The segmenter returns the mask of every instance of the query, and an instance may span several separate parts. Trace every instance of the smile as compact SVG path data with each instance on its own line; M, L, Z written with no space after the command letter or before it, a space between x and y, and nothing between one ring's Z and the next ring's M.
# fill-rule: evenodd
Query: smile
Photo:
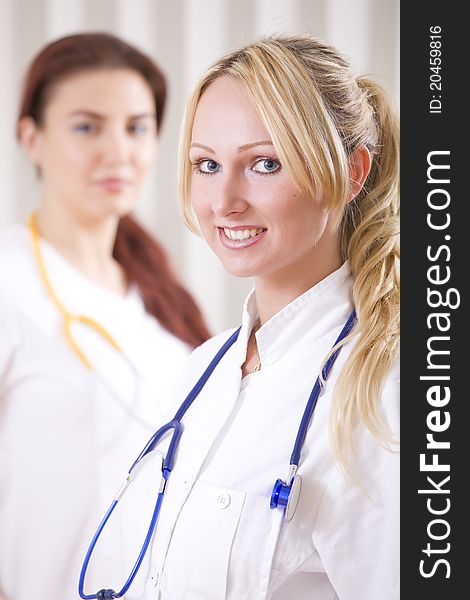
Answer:
M268 231L264 228L255 227L249 228L236 228L218 227L220 242L226 247L232 249L237 248L235 249L245 248L254 244L264 237L264 234Z
M241 229L233 230L235 229L224 228L224 232L227 237L232 240L244 240L254 238L265 230L261 229L262 228L256 229Z

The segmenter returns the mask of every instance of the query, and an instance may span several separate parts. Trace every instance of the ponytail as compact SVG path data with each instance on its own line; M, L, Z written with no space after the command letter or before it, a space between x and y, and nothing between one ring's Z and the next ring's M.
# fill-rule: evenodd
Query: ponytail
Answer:
M371 433L385 445L393 443L391 433L379 416L376 405L380 394L382 383L399 353L399 258L399 134L398 123L383 89L368 79L360 78L358 84L372 112L376 138L370 148L373 155L371 170L362 191L349 206L343 217L341 242L344 257L348 258L354 282L352 292L358 320L356 329L358 339L338 379L333 396L332 425L332 438L334 450L342 466L348 463L347 457L353 449L351 433L358 415Z
M127 216L120 219L113 254L123 269L128 282L137 286L144 303L147 312L155 317L163 327L192 347L198 346L210 337L209 332L199 309L189 292L181 285L171 268L165 252L158 242L136 222L134 218Z

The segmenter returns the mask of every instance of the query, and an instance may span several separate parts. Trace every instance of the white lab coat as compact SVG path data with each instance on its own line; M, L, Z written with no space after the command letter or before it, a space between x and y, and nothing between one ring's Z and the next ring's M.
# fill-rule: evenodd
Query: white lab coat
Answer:
M112 334L124 350L136 372L106 343L92 331L80 325L72 326L78 341L97 369L89 372L65 342L60 315L47 295L33 258L31 241L26 227L13 226L0 235L0 592L9 600L71 600L78 597L77 586L80 567L91 537L137 455L161 420L174 378L189 354L188 347L161 327L156 320L146 313L141 299L134 288L122 298L87 280L46 242L41 243L47 269L55 291L68 310L92 317ZM93 558L85 588L86 592L123 585L126 567L121 562L122 550L119 532L114 528L106 544L100 547Z
M352 310L350 294L352 281L347 263L280 311L256 333L263 369L242 379L240 367L245 360L247 341L257 315L254 294L250 295L244 309L241 331L237 342L231 347L184 418L184 429L175 465L169 481L151 553L152 561L146 585L140 583L128 597L167 600L379 600L399 599L399 455L386 450L361 426L357 434L361 487L345 480L330 452L328 428L332 387L353 343L344 347L332 370L326 388L319 399L302 453L299 473L302 478L302 492L293 521L282 523L282 510L270 510L269 501L275 479L287 477L289 461L303 411L321 365ZM215 337L194 351L175 394L178 407L230 332ZM386 380L378 408L393 431L398 432L399 418L397 367Z

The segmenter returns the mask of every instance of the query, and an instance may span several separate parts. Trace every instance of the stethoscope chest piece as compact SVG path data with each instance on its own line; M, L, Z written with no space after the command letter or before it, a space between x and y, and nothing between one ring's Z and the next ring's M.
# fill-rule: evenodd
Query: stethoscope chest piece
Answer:
M286 483L281 479L278 479L274 485L271 497L271 501L270 504L271 508L285 507L285 512L284 517L286 521L290 521L294 515L299 501L301 489L301 479L300 475L295 475L290 485Z

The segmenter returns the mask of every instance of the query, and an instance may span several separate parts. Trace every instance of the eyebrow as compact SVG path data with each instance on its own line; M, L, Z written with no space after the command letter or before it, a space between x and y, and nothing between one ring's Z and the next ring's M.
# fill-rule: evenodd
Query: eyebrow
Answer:
M249 143L238 147L238 151L244 151L253 147L259 146L263 146L268 145L273 146L272 140L264 140L257 142ZM197 147L207 151L213 154L217 153L213 149L203 144L195 142L191 144L190 148Z
M92 118L98 120L102 120L106 119L106 116L96 112L84 109L79 109L69 114L69 117L74 117L79 116ZM140 113L133 115L129 115L128 119L134 120L146 118L150 118L155 119L156 117L156 113Z

